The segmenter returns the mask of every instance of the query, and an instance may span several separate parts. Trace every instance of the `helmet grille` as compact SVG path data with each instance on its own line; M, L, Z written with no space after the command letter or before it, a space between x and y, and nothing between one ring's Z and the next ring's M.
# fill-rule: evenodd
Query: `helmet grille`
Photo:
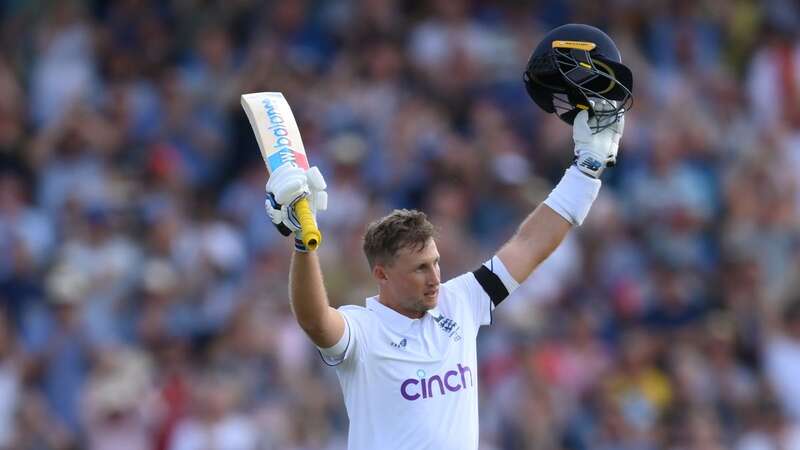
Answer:
M581 109L588 109L591 116L597 119L590 122L596 133L614 124L632 105L631 81L630 71L619 63L604 59L599 55L593 56L590 50L575 48L554 47L546 52L531 59L524 77L528 91L537 103L547 112L554 112L570 124ZM616 72L614 66L621 67L622 74ZM594 107L603 104L602 108Z

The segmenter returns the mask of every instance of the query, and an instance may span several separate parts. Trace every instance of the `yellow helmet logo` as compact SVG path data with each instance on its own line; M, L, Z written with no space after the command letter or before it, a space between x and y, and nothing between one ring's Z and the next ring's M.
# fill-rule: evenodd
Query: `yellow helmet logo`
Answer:
M574 41L554 40L552 43L552 48L562 48L577 49L581 50L590 51L596 48L596 44L591 42L581 41Z

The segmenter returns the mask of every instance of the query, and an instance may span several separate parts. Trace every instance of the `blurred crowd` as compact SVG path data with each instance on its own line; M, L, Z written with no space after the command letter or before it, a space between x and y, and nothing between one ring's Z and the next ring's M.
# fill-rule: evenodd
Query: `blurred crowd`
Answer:
M0 449L329 450L346 448L347 419L335 373L325 366L290 315L286 287L291 244L274 231L263 210L266 172L238 96L249 91L283 91L295 111L311 161L320 167L329 185L329 210L318 217L325 237L320 253L332 304L360 303L376 291L360 248L365 224L397 207L422 208L440 230L443 279L470 270L489 257L555 184L572 158L571 129L556 117L539 112L526 95L520 78L530 53L544 32L566 22L584 22L604 28L616 41L635 76L635 103L628 115L618 166L608 172L590 217L496 312L494 324L479 335L482 450L717 450L798 450L800 441L800 2L789 0L560 1L412 0L269 1L245 0L5 1L0 9Z

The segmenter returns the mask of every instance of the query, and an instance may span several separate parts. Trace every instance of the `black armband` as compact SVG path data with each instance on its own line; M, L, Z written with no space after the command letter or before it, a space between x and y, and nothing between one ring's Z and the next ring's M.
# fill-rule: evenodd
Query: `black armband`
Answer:
M508 290L498 275L493 272L485 266L481 265L482 266L473 272L474 276L483 289L487 294L492 302L495 306L499 305L509 294Z

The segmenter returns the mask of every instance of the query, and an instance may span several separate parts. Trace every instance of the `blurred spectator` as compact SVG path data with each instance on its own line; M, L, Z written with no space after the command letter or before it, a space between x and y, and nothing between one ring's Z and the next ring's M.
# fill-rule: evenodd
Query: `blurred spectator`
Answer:
M88 373L92 349L85 325L82 319L83 300L89 289L89 281L83 273L68 266L59 266L52 271L47 280L47 294L49 305L46 318L46 328L39 329L37 333L30 336L27 346L39 375L39 382L46 399L56 418L74 434L80 432L79 413L79 398L82 387Z
M139 449L151 447L153 441L151 423L154 407L151 382L151 369L145 356L129 349L114 348L104 351L97 355L95 364L90 373L83 392L82 416L86 430L87 448L100 450L107 449Z
M788 303L779 322L780 328L774 331L775 335L768 338L765 351L765 366L766 374L776 392L780 393L778 398L786 413L795 420L800 420L800 390L797 385L796 381L800 375L800 301L795 294L790 303Z
M646 433L655 426L659 417L669 407L674 395L671 381L656 363L656 349L652 338L640 330L636 330L622 336L620 361L605 378L603 383L606 394L622 420L637 433Z
M749 411L748 417L751 422L735 446L736 450L753 450L792 449L800 448L800 429L797 424L787 420L787 416L782 413L779 406L770 400L762 400L754 410Z
M9 319L4 310L0 309L0 448L13 448L16 443L17 415L19 411L22 394L22 383L23 369L21 355L15 341L14 330Z
M257 434L253 423L245 416L236 411L236 404L240 402L241 386L228 375L205 373L195 378L192 388L192 408L188 416L178 424L169 447L172 450L188 450L208 448L209 446L223 450L228 449L246 450L258 448Z

